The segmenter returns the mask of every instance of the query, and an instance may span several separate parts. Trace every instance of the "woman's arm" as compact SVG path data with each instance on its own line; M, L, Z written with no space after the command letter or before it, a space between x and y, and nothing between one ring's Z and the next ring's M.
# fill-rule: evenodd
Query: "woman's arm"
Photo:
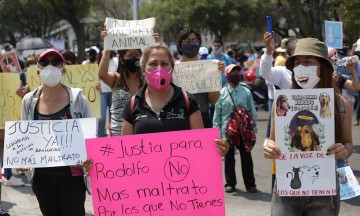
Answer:
M347 89L345 90L356 91L360 89L359 82L356 70L355 69L355 64L358 64L356 63L351 63L353 64L349 64L348 67L349 70L352 78L352 80L347 80L344 84L344 88Z
M120 76L118 73L114 72L108 72L108 68L110 59L110 50L106 50L99 64L98 73L99 78L107 85L111 87L112 89L116 88L116 84L119 83Z
M190 115L189 119L190 129L197 129L204 128L203 122L200 110L199 110L195 112Z
M264 145L264 157L268 159L273 159L282 152L276 147L275 142L275 114L274 116L275 110L275 104L274 102L272 110L270 135L268 142Z
M219 97L220 93L221 92L218 91L214 92L209 92L207 95L207 97L209 101L212 105L215 105Z
M111 72L109 73L108 69L109 65L111 50L106 50L103 55L99 64L98 73L99 78L107 85L114 89L116 88L116 84L119 83L120 76L119 74L115 72ZM101 32L101 36L103 39L105 38L107 34L106 28L105 26L104 31Z
M123 118L122 122L122 126L121 135L129 135L134 134L134 128L132 124L127 121Z
M341 122L342 138L342 142L340 143L336 143L329 148L328 150L328 154L335 154L336 159L337 158L341 158L345 159L349 157L351 154L353 150L352 133L352 124L351 126L352 118L352 113L349 102L341 96L341 99L344 105L345 111L345 115L342 120Z

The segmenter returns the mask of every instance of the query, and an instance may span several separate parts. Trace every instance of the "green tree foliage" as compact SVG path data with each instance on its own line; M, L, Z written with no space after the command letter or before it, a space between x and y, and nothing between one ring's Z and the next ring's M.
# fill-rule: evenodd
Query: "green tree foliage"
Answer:
M188 13L189 7L187 7L188 0L181 1L181 2L174 0L159 0L155 1L149 1L141 5L139 12L140 19L152 17L156 17L156 29L160 34L163 40L168 41L166 42L174 41L176 36L178 32L184 28L188 23Z
M288 37L288 29L293 29L299 38L304 37L314 37L323 40L323 28L325 20L334 20L334 14L332 13L334 10L334 6L333 1L321 0L273 0L266 4L262 1L257 1L257 10L261 15L263 17L270 14L273 18L273 28L275 32L283 37Z
M254 9L250 3L252 1L242 1L230 0L226 1L210 0L198 0L193 2L194 7L195 6L190 14L189 19L197 29L207 30L214 34L217 38L221 38L228 35L231 31L235 31L240 32L242 28L246 27L251 26L255 27L255 22L253 22L256 16Z
M58 16L62 19L66 20L70 23L74 30L76 35L78 47L78 59L85 59L85 40L84 23L83 21L90 13L91 8L93 4L93 0L60 0L62 1L56 0L39 0L42 4L49 8L53 9Z
M221 38L228 35L230 32L235 30L240 31L240 26L249 26L255 23L252 21L255 16L254 9L256 9L251 7L250 0L236 1L238 0L226 0L222 1L216 0L185 0L181 1L175 0L153 0L143 4L140 9L140 18L155 17L157 20L157 29L165 40L172 41L174 40L178 32L184 28L193 28L199 31L209 32L217 37Z
M359 1L357 0L340 0L340 8L339 12L340 12L343 23L344 32L348 34L349 38L353 41L356 41L360 36L360 10Z
M106 17L110 17L112 18L126 20L131 19L132 7L132 0L102 0L100 1L94 1L94 3L93 12L97 12L91 14L104 21Z
M31 35L35 37L47 37L51 30L50 26L59 19L58 18L52 9L48 8L43 5L39 3L39 0L2 0L0 3L0 26L3 31L0 31L0 35L2 42L7 37L11 39L11 43L15 45L15 37L14 32L18 32L22 35Z
M89 15L91 8L93 4L93 0L60 0L62 1L54 0L2 0L0 3L0 26L2 30L0 36L4 40L7 36L12 40L12 44L15 44L15 39L14 32L19 32L21 36L30 35L38 37L48 37L54 23L63 19L68 21L74 29L77 38L78 46L78 55L79 59L85 59L85 45L84 24L83 20Z

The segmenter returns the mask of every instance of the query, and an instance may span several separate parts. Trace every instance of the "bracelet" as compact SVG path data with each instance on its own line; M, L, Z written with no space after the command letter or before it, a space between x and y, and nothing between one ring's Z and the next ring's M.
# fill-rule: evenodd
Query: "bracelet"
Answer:
M352 153L347 146L343 144L346 149L348 152L348 156L345 158L349 158L350 157Z

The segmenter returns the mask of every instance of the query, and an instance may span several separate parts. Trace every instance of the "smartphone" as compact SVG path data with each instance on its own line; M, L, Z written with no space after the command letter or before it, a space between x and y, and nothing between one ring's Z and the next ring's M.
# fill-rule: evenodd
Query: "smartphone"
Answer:
M272 17L270 16L266 16L267 26L267 32L272 33Z

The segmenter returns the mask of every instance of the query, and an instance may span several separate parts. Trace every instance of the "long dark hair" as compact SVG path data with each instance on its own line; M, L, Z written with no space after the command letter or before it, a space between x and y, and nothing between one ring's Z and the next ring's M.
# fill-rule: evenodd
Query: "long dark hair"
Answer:
M120 75L120 79L118 87L121 89L124 89L125 91L129 91L129 88L127 83L126 82L126 78L130 76L129 75L130 72L126 70L124 64L122 63L124 59L124 56L128 50L120 50L118 51L119 57L119 62L117 71ZM139 70L136 72L140 81L140 86L143 86L144 82L144 78L141 72L141 70L139 66ZM141 55L142 53L143 52L139 49L136 49L138 50Z
M332 79L333 69L324 59L317 57L316 57L320 63L320 74L319 76L320 80L317 86L317 88L333 88L335 96L334 100L335 110L335 125L341 125L341 118L339 104L339 100L341 100L341 98L340 94L338 94L339 91ZM335 141L338 142L342 142L342 127L337 127L335 130ZM291 88L294 89L302 89L297 83L295 79L293 69L292 70L292 84Z

